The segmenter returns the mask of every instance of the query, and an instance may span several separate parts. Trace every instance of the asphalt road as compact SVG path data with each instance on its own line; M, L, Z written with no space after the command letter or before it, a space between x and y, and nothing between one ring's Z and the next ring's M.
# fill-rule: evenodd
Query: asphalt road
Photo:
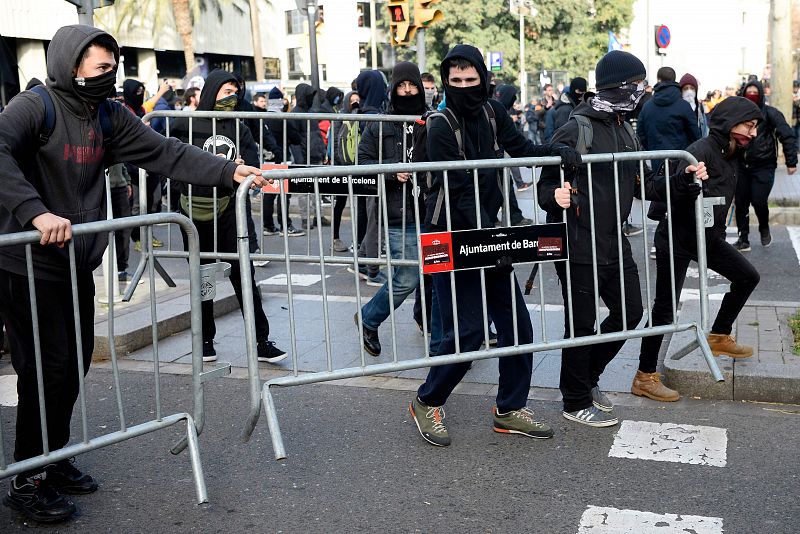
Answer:
M306 386L276 391L275 397L289 458L280 462L273 460L268 433L263 419L250 443L242 444L238 438L246 408L246 383L240 380L224 379L209 383L207 400L208 420L200 442L211 503L196 506L188 456L172 456L166 451L179 435L177 427L78 457L78 465L98 478L101 488L95 495L75 497L80 511L68 524L46 529L55 532L518 532L549 533L612 532L601 526L579 530L590 506L664 514L679 514L678 523L699 515L724 528L724 533L795 533L800 505L796 499L800 473L797 460L800 411L799 407L686 400L673 404L646 403L643 407L617 406L621 420L712 427L725 436L724 466L608 457L620 428L594 429L569 423L560 417L560 403L531 401L530 406L556 429L555 439L542 441L493 433L490 428L491 397L454 394L448 405L448 425L454 444L448 448L433 448L420 438L406 410L410 392L339 386ZM90 431L97 432L115 422L111 374L103 370L92 370L88 384ZM152 417L152 376L126 371L122 376L129 420L139 421ZM187 377L164 375L165 413L171 413L177 400L190 398ZM29 526L14 512L0 506L0 532L27 532ZM15 409L2 409L7 451L11 449ZM719 532L723 530L681 529L670 520L657 522L656 532ZM651 532L634 524L631 529L613 532ZM613 515L603 515L602 520L612 524Z

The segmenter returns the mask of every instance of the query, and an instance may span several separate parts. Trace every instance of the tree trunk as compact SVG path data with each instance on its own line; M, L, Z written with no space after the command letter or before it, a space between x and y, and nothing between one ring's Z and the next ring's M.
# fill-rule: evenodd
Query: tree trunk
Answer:
M175 20L176 28L182 40L187 76L195 66L194 50L192 32L193 28L191 13L189 6L189 0L172 0L173 15Z
M257 81L264 81L265 76L264 69L263 51L262 50L258 7L257 0L249 0L249 1L252 35L252 39L254 52L255 74Z

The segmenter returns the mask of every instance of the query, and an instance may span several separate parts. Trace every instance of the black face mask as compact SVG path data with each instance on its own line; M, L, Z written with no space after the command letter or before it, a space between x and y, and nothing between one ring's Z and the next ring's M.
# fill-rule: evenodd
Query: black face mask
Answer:
M474 116L478 114L486 101L482 87L478 85L474 86L461 88L458 87L446 86L446 101L449 107L451 107L459 114L463 116Z
M396 94L392 96L392 103L395 113L402 115L419 115L424 112L424 108L421 104L419 95L405 95L403 96Z
M109 96L114 88L116 81L116 70L113 70L98 76L86 78L79 77L73 79L73 86L78 96L89 104L98 105Z

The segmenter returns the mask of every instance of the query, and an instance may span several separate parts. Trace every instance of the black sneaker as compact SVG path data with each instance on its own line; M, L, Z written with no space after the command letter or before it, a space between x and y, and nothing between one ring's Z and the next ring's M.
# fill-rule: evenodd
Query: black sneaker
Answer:
M257 350L258 354L257 359L261 362L275 363L283 360L287 358L287 353L277 347L273 341L260 341L257 345Z
M130 275L127 271L123 270L118 272L118 281L121 282L126 282L130 279Z
M362 343L366 351L373 356L380 356L381 352L381 347L379 339L378 332L362 324L363 328L363 334ZM354 314L354 321L357 327L359 326L358 313Z
M622 232L625 236L629 237L637 235L642 233L643 229L628 223L629 222L624 222L622 226Z
M746 252L751 251L751 247L749 241L740 237L733 245L739 252Z
M273 227L264 227L263 231L263 235L266 236L275 236L279 234L280 232L277 228Z
M772 244L772 239L770 231L768 227L759 229L762 247L768 247Z
M214 340L208 341L203 341L203 359L202 357L203 362L213 362L217 360L217 354L214 347Z
M80 495L93 493L98 489L98 485L90 475L82 473L79 469L74 466L75 458L73 457L49 465L45 467L47 484L54 488L58 492L63 494Z
M48 475L44 472L28 477L15 476L11 481L9 490L3 501L6 506L22 513L28 518L41 523L51 523L63 521L69 518L76 510L74 503L59 493L45 481Z
M286 234L289 237L298 237L305 236L306 232L302 230L296 229L293 225L289 225ZM281 230L279 235L283 236L284 232Z

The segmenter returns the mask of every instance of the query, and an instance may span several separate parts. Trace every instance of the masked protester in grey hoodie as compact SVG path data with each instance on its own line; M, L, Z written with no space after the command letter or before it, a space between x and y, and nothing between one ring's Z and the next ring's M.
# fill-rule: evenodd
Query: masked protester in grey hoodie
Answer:
M39 324L47 324L47 335L40 338L42 359L48 363L42 371L50 452L64 447L69 441L72 410L78 394L77 353L68 255L65 245L72 240L75 248L78 302L84 371L88 371L92 358L94 334L94 284L92 271L100 265L108 236L106 232L73 237L72 225L106 219L104 167L125 161L153 172L198 185L230 187L255 174L257 186L263 184L259 169L227 161L174 139L164 139L119 104L108 104L113 139L105 141L98 114L99 108L114 89L120 47L110 35L93 27L76 25L59 28L49 45L47 57L47 89L55 109L55 126L46 144L40 145L39 135L45 119L44 103L38 94L26 90L13 99L0 118L0 235L35 229L42 233L41 241L32 247ZM19 396L14 457L18 462L42 454L38 393L28 284L24 246L0 247L0 316L7 325ZM18 474L13 478L4 503L38 522L63 521L75 512L75 505L61 494L94 492L98 487L94 480L66 460Z

